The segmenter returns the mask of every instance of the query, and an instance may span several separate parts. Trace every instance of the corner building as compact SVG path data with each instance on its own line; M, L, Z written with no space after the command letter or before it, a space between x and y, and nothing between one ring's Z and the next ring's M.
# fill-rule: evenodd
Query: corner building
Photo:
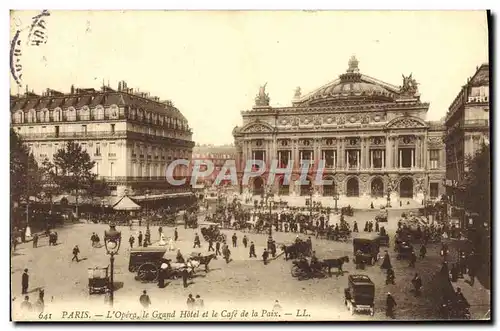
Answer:
M252 109L242 112L243 126L234 128L233 133L237 150L238 177L242 192L261 194L267 190L282 197L296 197L313 195L320 201L330 204L334 195L353 202L368 199L379 202L386 201L388 195L393 203L405 198L419 201L444 195L443 181L445 177L445 153L443 141L444 127L442 123L425 121L430 104L421 102L416 82L411 75L403 78L403 85L398 87L360 73L357 60L354 56L348 61L348 70L337 79L304 96L297 87L291 107L271 107L269 95L265 92L265 86L261 87ZM321 160L325 161L324 179L333 180L333 185L315 185L316 173L312 165L308 177L310 185L299 185L301 160L310 160L314 166ZM277 174L273 187L266 187L270 162L275 158L283 169L290 161L294 161L293 175L287 186ZM265 160L268 168L261 178L252 178L246 186L241 185L245 161L251 159Z
M150 195L158 199L190 194L190 187L173 187L166 181L166 168L173 160L186 158L190 160L194 143L192 139L192 132L185 117L170 101L162 101L157 97L128 88L126 82L122 81L116 90L104 85L99 91L92 88L71 88L70 94L48 89L42 96L28 91L22 96L11 96L11 126L22 138L39 163L46 159L52 160L54 154L70 140L77 142L86 150L95 164L93 171L110 185L112 195L127 195L136 196L138 200L148 200ZM188 169L176 167L174 176L188 176Z

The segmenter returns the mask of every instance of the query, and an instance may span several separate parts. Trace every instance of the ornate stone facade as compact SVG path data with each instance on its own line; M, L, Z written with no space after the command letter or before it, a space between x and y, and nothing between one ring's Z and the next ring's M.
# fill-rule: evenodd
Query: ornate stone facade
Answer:
M293 159L294 169L290 183L286 185L279 179L271 189L277 195L310 195L311 188L295 184L300 176L300 161L306 159L311 160L315 166L323 159L326 165L323 175L324 180L333 180L333 184L311 187L319 195L332 196L337 193L341 196L361 197L365 196L386 197L389 193L392 198L407 197L421 200L426 196L436 197L442 194L445 162L444 146L442 142L444 128L441 124L424 121L430 104L420 101L416 82L411 75L403 78L403 84L400 88L360 73L357 60L353 57L349 61L349 69L337 79L304 96L298 88L295 94L291 107L269 107L269 96L262 87L252 110L242 112L243 126L233 129L239 164L238 174L241 183L244 161L251 159L262 159L269 165L271 161L277 159L283 168ZM267 171L262 177L255 179L241 190L252 190L256 194L262 193L268 175ZM317 172L313 165L308 174L309 178L316 179Z

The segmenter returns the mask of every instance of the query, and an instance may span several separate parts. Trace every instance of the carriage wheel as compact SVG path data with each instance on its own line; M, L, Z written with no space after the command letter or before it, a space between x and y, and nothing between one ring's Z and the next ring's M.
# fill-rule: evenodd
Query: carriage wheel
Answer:
M154 264L150 263L146 263L141 265L138 269L137 274L138 274L138 278L143 281L155 281L157 278L159 273L158 269Z
M298 278L300 275L300 268L298 266L294 265L293 264L291 271L291 275L296 278Z

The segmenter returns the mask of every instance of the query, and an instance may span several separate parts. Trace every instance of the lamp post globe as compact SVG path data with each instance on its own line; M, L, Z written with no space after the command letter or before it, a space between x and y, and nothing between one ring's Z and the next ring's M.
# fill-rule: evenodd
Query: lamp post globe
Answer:
M118 252L120 247L121 241L121 232L116 230L116 227L114 223L110 223L110 229L105 231L104 237L105 247L108 255L110 255L110 279L108 284L110 295L110 305L113 306L114 300L114 257Z

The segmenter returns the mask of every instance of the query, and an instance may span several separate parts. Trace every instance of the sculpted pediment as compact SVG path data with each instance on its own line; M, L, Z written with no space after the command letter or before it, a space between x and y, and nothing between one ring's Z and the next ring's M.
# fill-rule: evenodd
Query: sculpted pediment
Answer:
M389 122L386 127L389 128L393 129L402 128L423 128L427 127L426 123L425 122L418 118L409 116L404 116L406 117L402 117L396 118Z
M273 131L273 130L272 126L264 122L259 121L255 121L246 125L246 126L242 128L241 132L248 133L271 132Z

